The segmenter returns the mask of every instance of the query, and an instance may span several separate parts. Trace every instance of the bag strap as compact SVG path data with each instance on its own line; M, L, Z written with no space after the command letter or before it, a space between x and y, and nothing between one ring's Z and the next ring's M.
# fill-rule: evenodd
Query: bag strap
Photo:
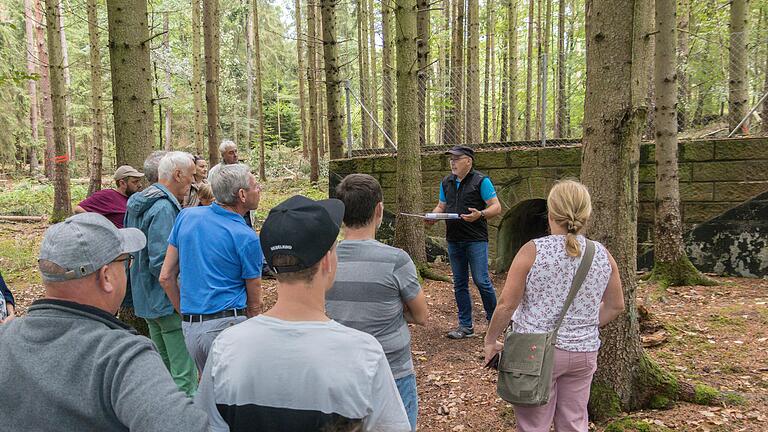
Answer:
M553 334L552 343L554 344L557 338L557 334L567 312L567 311L584 281L593 261L595 250L594 242L585 238L586 242L586 247L581 262L573 279L569 293L565 301L564 305L553 330Z

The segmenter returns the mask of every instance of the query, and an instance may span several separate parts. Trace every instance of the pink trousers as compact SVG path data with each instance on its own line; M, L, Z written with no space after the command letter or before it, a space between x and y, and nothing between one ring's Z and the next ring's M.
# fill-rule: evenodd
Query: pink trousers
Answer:
M589 398L591 381L597 366L597 352L572 352L556 349L554 358L553 377L551 386L549 402L545 405L537 407L514 406L518 432L549 432L554 420L555 432L588 432L588 421L587 406Z

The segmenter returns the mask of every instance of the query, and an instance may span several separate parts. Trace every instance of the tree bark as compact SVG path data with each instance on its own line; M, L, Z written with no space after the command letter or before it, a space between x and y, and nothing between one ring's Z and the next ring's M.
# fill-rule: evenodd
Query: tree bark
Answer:
M37 85L36 80L30 79L27 83L29 97L31 142L27 149L27 156L30 166L30 174L34 174L39 169L36 148L39 139L38 130L38 116ZM27 54L27 73L30 75L36 75L37 71L35 55L36 47L35 45L34 14L35 5L33 0L24 0L25 33Z
M467 121L466 132L466 141L471 144L480 144L480 105L479 43L479 0L468 0L468 31L467 64L466 117Z
M327 147L327 125L325 88L326 86L325 71L322 51L316 55L316 64L318 87L318 119L319 123L318 128L318 155L320 160L324 160ZM316 25L316 33L319 37L317 43L321 50L323 49L323 42L322 38L323 32L322 12L320 3L315 3Z
M368 9L367 13L369 29L369 35L370 47L369 45L371 81L369 81L370 85L370 109L373 119L379 123L378 108L378 82L377 67L375 37L376 36L375 27L375 12L373 0L367 0ZM379 148L379 129L372 121L372 147ZM330 131L331 127L331 114L329 110L328 114L329 146L331 141ZM326 70L326 80L328 80L328 70ZM340 105L341 99L339 92L339 99L338 104ZM328 86L328 82L326 82L326 87Z
M749 41L748 18L749 0L731 0L730 23L729 27L730 33L729 70L729 89L728 120L729 130L733 130L746 115L748 111L748 82L747 78L748 62L748 57L747 45ZM747 120L738 133L748 133L749 124Z
M626 312L601 330L603 343L598 360L598 369L593 379L590 400L590 417L598 421L621 411L645 407L653 394L674 393L680 383L653 363L644 353L640 342L635 299L636 237L639 146L647 108L645 102L649 56L650 20L649 3L643 0L586 0L586 91L581 179L592 193L593 216L590 222L590 237L604 244L616 259L623 288Z
M116 156L117 165L129 165L138 169L143 166L143 162L152 150L154 141L152 103L152 79L150 61L150 41L146 0L107 0L108 11L110 60L113 102L113 110Z
M68 51L68 45L65 31L64 16L64 10L61 0L58 5L58 15L59 25L61 30L59 36L61 41L65 88L66 93L65 97L67 118L68 135L67 142L70 158L74 163L76 154L74 127L74 119L71 108L72 105L70 91L71 93L71 75Z
M381 0L381 7L382 33L383 44L382 53L382 102L383 128L384 132L390 139L394 140L394 128L395 122L394 101L393 97L395 92L393 81L393 73L394 75L392 52L393 47L392 26L393 0Z
M768 135L768 99L766 99L763 104L762 109L762 133ZM764 80L764 84L763 93L766 94L768 93L768 38L766 38L766 46L765 50L766 52L766 56L764 72L765 75ZM766 16L767 21L768 20L768 16Z
M91 153L91 163L89 187L88 194L89 196L101 189L101 181L103 154L103 114L101 70L100 32L98 25L98 5L97 0L88 0L87 5L87 9L90 51L91 93L92 127L93 131Z
M258 0L253 0L253 12L252 23L253 27L254 81L254 85L256 93L255 98L255 102L257 113L257 122L259 145L259 177L261 181L266 181L265 166L265 158L264 113L262 85L262 78L260 54L260 30L259 15Z
M501 108L500 121L501 125L500 130L500 140L503 142L507 141L508 132L508 123L511 123L508 118L508 99L509 75L509 64L507 56L507 52L504 52L502 56L502 63L504 67L502 75L501 90Z
M360 102L365 109L361 108L361 143L363 148L370 148L371 144L371 123L370 119L365 111L370 106L368 94L369 90L368 74L369 72L369 63L367 30L367 10L365 0L357 0L357 24L358 46L358 58Z
M163 18L163 29L164 33L163 38L163 45L166 58L165 65L165 87L164 91L165 99L165 120L164 129L166 150L170 151L173 147L173 131L172 127L173 109L173 92L171 75L171 71L169 63L171 57L170 48L170 44L169 17L170 13L166 11Z
M310 162L310 182L314 184L318 183L319 175L318 144L318 128L319 124L317 99L318 95L317 86L317 56L316 52L317 40L316 8L312 0L308 0L307 9L307 26L308 30L307 59L307 76L309 100L309 140Z
M688 74L688 59L690 48L690 35L689 30L692 13L690 0L680 0L681 11L678 14L677 28L680 30L677 35L677 59L676 57L678 85L677 117L678 131L684 131L689 125L690 95L690 88Z
M493 12L493 0L487 0L486 5L486 43L484 73L485 77L484 82L483 113L483 143L489 143L490 109L490 101L493 97L490 93L490 84L492 80L490 74L493 61L492 41L494 33L493 26L495 22Z
M44 135L46 143L44 155L44 166L45 176L50 180L54 180L54 166L55 146L53 120L53 108L51 95L50 66L48 51L46 45L45 22L43 12L42 0L35 0L35 13L37 50L40 67L40 86L41 98L40 103L43 122Z
M416 26L417 30L418 88L418 97L419 143L421 147L427 145L428 109L426 101L428 89L427 85L429 77L427 68L429 63L430 13L429 14L430 0L417 0L417 5L418 9Z
M301 137L302 156L306 159L308 155L307 141L308 142L306 97L305 82L303 78L306 74L304 52L303 45L304 47L305 37L302 27L301 8L301 0L295 0L295 21L297 41L296 40L298 74L299 104L301 131L300 137Z
M509 25L508 34L508 53L507 55L508 65L505 61L505 67L508 71L507 74L509 82L508 95L509 124L508 129L509 141L516 141L518 137L517 134L517 122L519 114L517 108L518 101L517 97L518 75L518 42L517 33L518 11L518 0L509 0L507 13Z
M218 164L219 160L219 154L218 147L221 140L220 136L219 115L219 79L220 59L219 0L203 0L203 18L205 65L206 86L205 87L207 114L208 144L209 162L211 166Z
M344 113L342 109L341 76L339 66L336 8L337 0L321 0L321 12L323 23L323 41L326 81L326 98L328 122L328 138L330 159L339 159L343 157L344 143L342 133L344 129Z
M565 18L566 0L559 0L558 21L558 47L557 76L556 108L554 134L554 138L564 138L566 112L565 99L565 82L566 78L565 49Z
M45 9L49 58L54 130L55 150L54 160L55 164L54 200L51 221L55 223L63 220L71 214L71 205L69 185L69 166L66 91L67 93L64 74L65 66L61 41L61 28L59 0L47 0Z
M534 18L534 0L529 0L528 26L527 41L527 62L526 66L527 70L526 87L525 116L525 140L531 140L532 124L532 90L533 68L534 55L533 52Z
M253 98L254 82L253 71L254 67L253 40L253 12L246 15L246 147L252 149L252 138L251 134L253 122ZM248 1L248 6L250 7L250 1ZM253 0L254 3L259 0ZM303 80L297 80L300 82Z
M196 152L199 156L203 154L205 147L205 143L203 103L203 91L201 81L202 77L200 61L201 53L200 39L201 35L201 19L200 15L201 11L201 5L200 0L191 0L192 14L191 13L192 41L192 59L191 63L192 71L192 86L194 114L194 141Z
M446 116L444 139L444 144L448 144L452 145L462 143L464 139L464 112L462 108L462 97L464 89L464 4L463 0L455 0L455 12L452 27L451 63L450 68L450 89L451 93L450 102L450 106L447 111Z
M489 139L494 142L499 141L497 133L499 129L498 126L498 104L496 87L497 89L497 80L496 76L497 72L497 67L496 40L495 35L490 38L492 57L490 65L490 104L491 102L490 126ZM496 18L493 18L494 26L491 30L495 33Z
M418 85L417 68L417 0L402 0L395 3L397 58L397 131L398 135L397 144L397 178L398 182L397 205L398 212L414 213L423 211L418 119L414 119L412 113L417 112ZM406 251L416 263L426 263L424 225L419 219L397 216L394 244Z

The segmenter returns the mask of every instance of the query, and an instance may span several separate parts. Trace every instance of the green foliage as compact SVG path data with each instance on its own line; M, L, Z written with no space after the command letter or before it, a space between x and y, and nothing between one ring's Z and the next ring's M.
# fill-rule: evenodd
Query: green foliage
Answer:
M606 432L667 432L671 430L664 426L652 424L645 420L637 419L627 417L615 421L609 424L604 430Z
M7 282L13 282L17 280L28 280L30 275L34 275L35 281L39 280L39 275L36 270L37 264L38 245L33 241L29 241L28 238L15 236L14 238L5 238L0 241L0 261L2 265L3 276Z
M0 191L0 214L11 215L23 215L30 216L46 215L51 213L53 206L53 198L54 192L52 184L41 184L33 180L24 180L14 184L14 187L10 190ZM84 199L87 193L87 185L77 184L72 184L70 189L72 198L72 207Z

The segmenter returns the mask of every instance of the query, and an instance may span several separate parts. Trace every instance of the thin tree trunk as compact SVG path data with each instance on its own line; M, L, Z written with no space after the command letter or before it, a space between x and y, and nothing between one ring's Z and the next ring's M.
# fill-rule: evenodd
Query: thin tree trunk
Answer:
M565 126L564 131L566 137L572 137L571 128L570 98L569 96L572 88L572 74L568 72L568 66L566 61L566 72L567 80L565 88ZM574 51L574 40L576 16L575 13L572 13L569 22L569 30L566 39L566 43L567 59L571 59ZM573 11L573 1L571 1L570 6Z
M411 213L423 211L418 120L413 118L412 114L418 111L418 82L417 69L413 67L417 62L417 0L402 0L395 3L397 58L397 130L398 136L397 179L398 183L397 204L398 213L402 212ZM398 216L395 234L395 245L405 250L416 263L426 263L424 225L419 219Z
M87 5L87 9L90 51L91 93L92 127L93 127L92 145L90 155L91 165L89 187L88 196L101 189L101 180L103 156L103 115L101 71L100 33L98 25L98 5L97 0L88 0Z
M500 134L500 138L502 142L506 142L508 135L508 123L511 123L508 118L508 95L509 79L508 75L509 71L507 57L507 52L504 52L502 56L502 64L504 65L501 86L501 115L500 121L501 125Z
M207 116L208 142L209 161L211 166L218 164L219 160L218 148L220 140L219 111L219 71L220 55L219 51L220 43L219 18L219 0L203 0L203 19L205 64L206 87L205 85Z
M201 5L200 0L191 0L192 14L192 54L192 85L194 116L194 142L197 155L202 155L204 151L205 145L203 102L202 75L200 62L201 52L200 40L201 34Z
M296 42L297 50L298 79L299 99L299 105L301 128L301 139L302 155L305 160L308 156L308 150L307 146L308 140L307 115L305 82L303 78L306 74L304 51L303 49L305 38L302 27L301 8L301 0L295 0L295 20L297 40Z
M47 27L47 37L49 56L54 128L55 152L54 160L55 166L54 199L51 221L56 222L62 221L71 214L71 205L69 185L69 173L68 136L67 123L66 86L64 74L65 66L61 41L61 23L59 15L60 9L59 0L47 0L45 12Z
M254 33L253 14L250 13L246 15L246 101L246 142L247 148L252 149L252 138L251 134L253 122L253 110L254 70L253 47ZM256 7L250 5L250 1L246 0L250 7ZM254 5L258 0L253 0ZM300 79L297 81L301 82L304 81Z
M253 26L254 82L256 97L255 103L257 112L257 122L259 145L259 177L261 181L266 181L265 166L265 147L264 124L264 111L262 89L262 79L260 55L260 25L259 21L258 0L253 0L253 13L252 24Z
M41 98L40 102L43 121L44 136L46 141L44 164L45 176L50 180L54 180L54 166L55 146L53 120L53 109L51 93L50 68L48 52L46 44L45 23L43 12L42 0L35 0L35 6L36 36L38 57L40 66L40 86Z
M318 140L318 130L319 122L317 96L318 98L317 83L317 57L316 50L317 42L316 31L317 27L316 22L316 8L313 2L315 0L309 0L307 7L307 25L308 31L307 56L307 74L309 101L309 126L310 176L310 183L317 184L319 177Z
M532 89L533 67L534 56L533 51L534 19L534 0L529 0L528 28L527 39L527 67L526 90L525 113L525 140L531 140L532 124Z
M34 174L39 169L36 148L39 139L38 130L38 118L37 85L36 80L30 79L27 84L29 96L31 142L27 149L27 156L30 166L30 174ZM33 0L24 0L25 33L27 54L27 74L36 76L37 72L35 54L36 48L35 44L34 21L34 14L35 6Z
M748 82L747 78L748 62L748 55L747 46L749 39L748 20L749 0L731 0L730 22L729 89L728 120L729 130L733 130L746 115L748 110ZM749 128L749 121L742 126L740 133L747 133Z
M559 0L558 23L558 49L557 72L556 113L555 117L554 138L563 138L565 135L565 118L566 114L565 93L566 68L565 61L565 18L566 0Z
M443 29L444 35L441 39L444 41L442 45L441 67L440 96L441 105L439 108L439 119L438 138L435 143L442 143L446 142L445 134L446 124L446 110L444 106L445 102L449 98L451 73L450 69L452 32L451 34L452 11L451 0L443 0L443 17L444 25Z
M316 66L318 73L318 114L319 120L318 130L319 134L318 141L319 159L324 161L327 147L327 133L326 98L326 82L325 71L322 52L324 42L322 41L323 29L322 12L320 3L315 3L316 7L316 22L317 24L316 33L320 38L317 42L321 51L316 57Z
M58 5L58 14L59 24L61 31L59 35L61 42L64 73L64 78L66 94L65 96L67 117L68 137L67 145L70 158L74 163L76 152L74 128L74 119L71 107L72 105L70 93L72 88L71 83L71 74L69 64L68 45L65 31L63 3L60 1Z
M763 104L762 109L762 126L761 124L763 134L768 134L768 99L766 99ZM766 52L766 56L764 72L765 75L764 80L764 84L763 93L768 95L768 38L766 38L766 46L765 50ZM765 18L768 19L768 16Z
M509 63L504 62L509 82L508 94L509 126L508 131L509 141L515 141L518 139L517 130L518 111L517 107L518 103L517 97L518 75L518 42L517 33L518 11L518 0L509 0L508 7L508 20L509 24L508 35L508 51L507 58Z
M688 73L688 59L690 48L690 35L689 31L692 14L691 4L689 0L680 0L681 11L677 14L678 20L677 27L679 30L677 37L677 73L678 83L677 122L679 131L686 130L690 122L689 118L690 102L690 87Z
M494 32L493 29L494 20L493 9L493 0L487 0L486 5L486 47L484 71L485 78L484 83L483 110L483 143L489 143L489 126L491 122L489 121L490 107L490 99L492 99L490 92L491 83L492 79L490 75L491 71L491 64L493 63L492 40Z
M455 13L452 28L452 36L450 78L451 96L450 107L447 112L446 127L444 138L444 144L458 144L464 141L464 137L463 133L464 127L464 112L462 108L462 97L464 89L464 4L463 0L457 0L455 3Z
M384 132L390 139L394 140L394 127L395 121L394 102L393 98L394 94L393 73L394 75L392 52L393 47L392 26L393 3L392 0L381 0L381 7L382 31L383 46L382 53L382 102L383 128Z
M339 68L336 5L336 0L322 0L321 7L323 38L324 58L325 62L327 114L328 118L328 138L330 159L338 159L343 157L344 143L342 133L344 126L344 113L342 109L341 80L341 73Z
M466 94L467 102L465 111L467 120L466 135L467 142L471 144L479 144L481 136L480 82L479 63L479 36L480 32L479 13L479 0L468 0L468 35L467 58L467 89Z
M142 167L145 159L152 150L154 141L152 105L152 80L150 60L149 30L147 16L147 0L108 0L109 41L116 157L116 165L129 165L137 168Z
M417 102L419 125L419 145L423 148L427 143L427 129L428 117L426 100L428 91L427 84L429 78L427 69L429 62L430 14L429 11L430 0L417 0L417 5L418 9L417 14L416 28L417 33L418 85L418 98Z
M375 37L376 36L375 27L375 23L374 0L367 0L368 9L367 14L369 26L370 56L370 69L371 73L370 88L370 109L373 119L379 123L378 110L378 82L377 67ZM372 123L372 147L379 148L379 129ZM331 128L330 110L328 120L329 132ZM326 79L328 79L328 72L326 69ZM341 99L339 94L339 105ZM331 138L329 133L329 144Z
M496 51L496 40L495 35L490 38L491 48L491 53L492 60L490 64L490 92L491 114L491 121L489 139L494 142L498 141L498 134L497 136L498 128L498 110L496 86L497 81L496 76L497 72ZM493 21L495 26L491 28L494 34L496 21L494 17Z
M280 87L279 78L276 81L276 89L275 93L276 101L276 108L275 112L276 116L277 130L276 142L277 146L281 146L282 144L281 116L281 112Z
M165 11L163 19L163 28L164 32L163 39L163 44L166 56L165 69L165 86L164 93L166 98L165 109L165 126L164 130L165 134L165 146L167 150L170 150L174 147L172 146L173 138L172 119L173 115L173 93L170 64L169 66L170 51L169 12Z
M360 102L367 110L369 106L368 97L369 84L368 81L368 74L369 68L367 47L368 45L366 27L367 22L365 0L357 0L357 24L358 46L358 59ZM361 142L363 148L370 148L371 141L370 136L370 120L364 109L361 108Z

